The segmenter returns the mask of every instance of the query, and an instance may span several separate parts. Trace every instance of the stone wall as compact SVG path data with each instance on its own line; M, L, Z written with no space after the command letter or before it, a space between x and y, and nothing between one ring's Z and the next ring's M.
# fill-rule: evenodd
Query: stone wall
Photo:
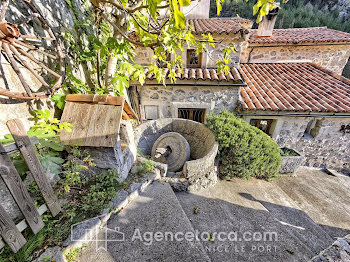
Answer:
M341 126L350 124L350 118L316 118L322 121L318 131L314 132L315 138L310 135L303 136L308 124L313 119L309 117L274 117L277 121L275 131L274 129L273 137L281 147L289 147L301 153L305 158L303 165L313 167L322 168L324 167L347 171L350 172L350 134L341 132ZM272 117L264 117L268 119Z
M211 112L209 111L217 112L223 109L227 109L232 111L237 107L239 98L239 86L214 86L214 82L212 86L196 86L195 82L191 87L188 80L185 85L167 85L166 87L158 85L145 85L137 88L138 90L141 102L141 115L143 119L147 119L146 111L148 106L154 106L156 112L153 118L148 117L148 119L152 119L172 117L178 117L178 108L202 108L206 109L206 113Z
M20 119L23 123L26 129L33 125L33 122L29 120L33 117L30 113L31 110L42 109L40 110L48 109L53 112L53 103L48 99L42 99L28 102L24 101L2 98L0 96L0 138L2 138L5 134L9 134L9 131L6 125L6 121L13 119Z
M337 74L341 75L346 64L350 56L350 45L326 45L322 46L293 46L253 47L246 48L242 53L241 60L242 64L247 62L251 63L274 62L290 61L301 60L310 60L317 64L326 68L336 73Z
M218 42L215 47L209 46L207 47L207 51L203 52L202 57L202 63L201 68L217 68L216 60L223 60L223 54L222 50L231 44L234 44L236 48L236 52L230 54L228 58L231 62L228 66L232 67L238 64L240 61L242 45L246 43L246 34L242 37L241 33L237 34L232 34L228 37L227 35L221 36L223 35L213 34L214 40ZM136 54L135 59L135 63L146 65L157 62L152 58L154 52L149 48L136 48L135 50ZM181 55L183 62L183 67L186 67L187 59L187 49L194 49L194 47L188 48L185 44L183 52L178 51L177 55ZM170 59L174 59L173 55Z
M80 0L70 0L71 5L74 6L74 11L67 5L67 1L63 0L32 0L31 2L42 14L45 18L47 22L60 39L63 40L63 33L68 31L76 38L79 34L75 31L74 24L74 20L75 14L84 20L84 16L81 12L82 9ZM0 95L0 138L9 133L6 126L6 121L12 119L17 118L21 119L27 129L34 123L29 120L32 116L29 111L39 109L49 109L53 111L53 103L46 99L28 102L23 100L9 99ZM0 74L0 85L14 91L23 92L24 90L15 73L4 56L1 56L1 62L5 71L6 80L8 87L5 84L4 76ZM15 23L20 21L29 15L28 8L24 5L22 1L10 1L10 3L6 18L7 21ZM40 83L26 68L20 66L20 69L26 81L30 86L32 90L36 91L43 88ZM44 36L45 32L39 23L34 20L30 26L23 26L19 28L22 34L32 34ZM76 76L81 79L85 79L82 68L77 68L76 72ZM72 64L72 59L68 56L65 57L66 64ZM32 53L38 60L42 60L38 54ZM40 70L32 62L31 64L35 70ZM55 67L56 63L50 66ZM50 49L50 45L46 48Z

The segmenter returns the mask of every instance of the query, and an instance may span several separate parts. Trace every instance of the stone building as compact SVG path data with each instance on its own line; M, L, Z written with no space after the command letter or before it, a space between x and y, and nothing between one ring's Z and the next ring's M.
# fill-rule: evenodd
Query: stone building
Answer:
M209 18L209 11L198 7L199 13L188 12L187 22L193 27L193 34L211 33L215 40L222 41L223 45L234 43L237 51L232 58L231 70L228 76L218 72L214 62L220 55L222 45L197 56L191 48L186 48L182 54L185 69L183 73L177 72L177 81L171 84L168 79L165 87L157 82L152 74L148 75L143 86L135 82L130 85L129 96L142 121L170 117L191 119L203 123L207 113L228 109L268 134L282 147L292 148L305 155L304 165L315 167L326 167L350 171L350 80L340 76L350 55L350 34L325 28L273 29L279 7L264 18L257 30L251 29L252 22L242 18ZM152 63L152 50L138 49L138 62ZM199 5L198 1L193 4ZM164 69L167 76L168 71Z
M273 29L272 36L266 37L259 36L257 30L251 30L249 40L246 44L241 57L241 62L246 63L252 63L271 62L269 63L296 61L311 61L323 67L332 71L337 74L341 75L346 64L350 56L350 34L330 29L326 27L314 27L311 28Z

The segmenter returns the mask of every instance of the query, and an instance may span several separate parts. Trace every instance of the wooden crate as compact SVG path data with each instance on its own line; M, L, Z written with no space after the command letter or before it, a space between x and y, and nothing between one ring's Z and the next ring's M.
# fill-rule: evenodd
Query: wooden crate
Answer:
M127 103L123 97L117 97L109 95L68 95L66 98L66 104L61 121L73 124L72 132L62 131L60 137L62 143L66 145L73 145L97 147L113 147L116 145L119 133L121 119L135 119L136 116L131 107Z

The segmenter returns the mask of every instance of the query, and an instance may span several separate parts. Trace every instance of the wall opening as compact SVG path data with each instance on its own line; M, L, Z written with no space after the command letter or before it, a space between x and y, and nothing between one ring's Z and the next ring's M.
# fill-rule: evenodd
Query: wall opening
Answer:
M261 130L267 134L271 136L273 135L274 128L276 125L276 123L277 121L273 119L251 119L250 122L251 125L256 127Z
M155 105L146 105L144 106L145 114L145 119L148 120L155 120L159 118L159 107Z
M206 109L196 108L179 108L178 111L178 117L180 118L192 120L200 123L204 123L205 119L205 113Z
M319 119L313 119L308 122L310 123L308 123L303 136L305 138L313 138L317 136L321 127L322 127L323 120Z

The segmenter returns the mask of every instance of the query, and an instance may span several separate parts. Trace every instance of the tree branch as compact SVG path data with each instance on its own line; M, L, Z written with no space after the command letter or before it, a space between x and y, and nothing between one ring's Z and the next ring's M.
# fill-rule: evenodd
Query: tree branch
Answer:
M138 21L132 13L130 15L139 27L144 31L148 33L153 34L159 35L160 33L160 31L151 31L143 27Z
M117 8L117 9L125 11L130 14L142 9L149 8L149 5L140 5L132 8L128 7L124 7L121 5L115 2L108 0L100 0L99 3L105 3L110 4ZM171 5L168 4L167 5L161 6L157 6L157 9L162 9L167 8ZM140 3L142 3L141 1Z
M150 44L146 45L145 44L141 42L135 41L129 38L114 22L103 13L102 12L102 16L112 25L115 30L117 30L120 35L128 41L134 44L135 45L146 47L152 47L158 45L159 45L159 41L154 42Z

